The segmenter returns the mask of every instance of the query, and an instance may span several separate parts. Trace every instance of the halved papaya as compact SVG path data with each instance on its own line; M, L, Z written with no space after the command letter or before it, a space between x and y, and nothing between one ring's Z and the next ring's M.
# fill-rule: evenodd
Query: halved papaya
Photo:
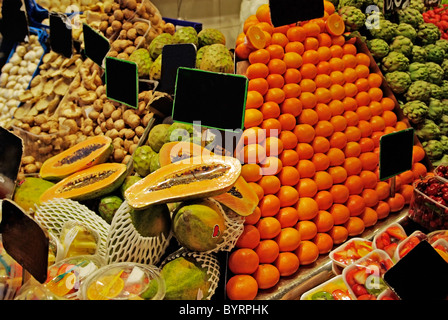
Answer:
M143 209L153 204L175 202L183 200L211 197L227 192L233 186L240 175L241 171L241 163L236 159L232 157L220 156L206 156L202 157L194 157L169 164L164 166L134 184L125 191L125 197L129 205L135 209Z
M327 17L326 24L326 29L328 33L334 36L339 36L343 34L345 30L345 24L343 18L337 13L333 13Z
M40 173L41 178L49 180L60 180L76 172L107 161L113 150L112 138L104 135L99 135L87 139L64 151L46 160L41 166Z
M186 141L172 141L164 144L161 148L159 152L159 161L161 166L165 166L165 165L179 161L185 159L197 156L201 156L203 155L208 156L213 155L211 151L195 143L190 142Z
M41 203L56 198L62 198L82 201L83 200L93 199L112 192L122 184L126 176L127 168L125 164L117 163L102 163L77 172L63 179L47 190L41 195L40 200Z
M218 195L212 198L231 209L238 214L242 216L246 216L250 215L254 211L258 204L259 199L256 193L250 185L246 181L241 175L236 182L231 188L230 190L222 194Z

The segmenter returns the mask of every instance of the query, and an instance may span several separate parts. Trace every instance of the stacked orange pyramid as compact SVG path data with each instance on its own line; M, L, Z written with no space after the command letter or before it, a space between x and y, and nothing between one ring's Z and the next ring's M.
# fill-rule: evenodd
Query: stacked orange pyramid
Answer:
M410 200L413 190L412 183L415 178L426 174L426 167L420 162L425 156L422 147L414 146L413 169L396 177L395 195L391 197L389 182L378 180L379 156L379 139L384 134L408 128L406 123L398 120L394 112L395 101L383 95L381 75L370 71L370 56L358 51L353 40L346 41L344 24L331 2L325 1L325 15L320 18L276 28L271 25L269 5L261 5L255 14L247 19L236 44L235 52L238 57L249 62L245 75L249 80L246 108L242 175L252 186L259 196L259 206L245 221L245 228L229 258L229 268L232 274L226 285L228 299L254 299L260 290L274 287L282 277L294 274L301 266L311 264L348 238L357 235L391 213L400 211Z

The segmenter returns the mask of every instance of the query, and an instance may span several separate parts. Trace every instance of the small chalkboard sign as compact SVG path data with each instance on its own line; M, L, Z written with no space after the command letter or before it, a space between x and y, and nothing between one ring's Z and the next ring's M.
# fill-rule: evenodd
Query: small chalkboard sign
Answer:
M24 42L29 33L29 30L27 12L26 8L22 0L8 0L2 2L1 9L2 35L5 40L12 42Z
M212 72L191 68L179 67L177 73L175 92L172 113L172 117L173 121L188 123L200 122L200 126L222 130L233 131L237 129L243 129L247 88L248 82L247 77L241 75Z
M324 17L324 0L269 0L269 4L272 24L276 27L296 23L300 21L304 21L316 18Z
M72 56L73 50L73 42L71 22L69 18L65 14L54 12L49 12L50 40L50 46L53 51L62 55L69 58Z
M97 64L102 67L104 67L104 59L106 55L110 49L110 45L109 40L102 35L98 32L94 30L88 25L85 23L83 23L84 50L87 57L94 61Z
M432 246L425 239L418 244L384 274L384 279L386 283L397 295L401 300L446 300L448 297L448 264Z
M405 171L412 169L412 156L414 141L414 128L409 128L407 129L398 131L381 136L380 140L379 163L379 179L382 181L393 177Z
M48 260L49 240L47 232L38 225L36 221L24 213L22 209L13 201L5 198L2 202L2 219L0 225L0 232L2 235L2 242L7 253L15 260L37 280L41 283L45 282L47 275Z
M424 0L425 7L431 8L440 6L441 2L441 0Z
M410 2L410 0L384 0L384 12L396 11L402 9L404 9L409 6Z
M112 57L106 57L105 62L106 95L110 99L119 102L136 109L138 108L138 94L139 90L138 79L138 69L137 64L133 62Z
M195 44L175 44L165 45L162 50L161 77L160 81L156 90L170 94L174 94L177 73L177 69L180 67L194 68L196 63L196 49Z

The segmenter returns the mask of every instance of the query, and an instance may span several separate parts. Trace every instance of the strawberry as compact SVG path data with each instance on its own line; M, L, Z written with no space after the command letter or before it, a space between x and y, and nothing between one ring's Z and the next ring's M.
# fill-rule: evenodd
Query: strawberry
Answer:
M363 295L368 294L368 292L364 286L365 285L360 284L356 284L350 288L352 289L352 290L356 297L362 296Z
M347 291L344 291L340 289L337 289L332 292L332 296L333 296L335 300L351 300L351 298Z
M357 297L358 300L376 300L376 297L374 295L370 294L367 293Z
M381 238L383 246L384 247L390 244L391 243L391 239L388 233L385 232L381 234Z
M398 245L397 243L392 243L382 249L392 258Z
M406 238L406 234L397 226L392 226L388 228L387 227L386 231L390 236L399 240L403 240Z
M360 268L362 269L358 269L356 273L354 273L353 277L356 283L360 284L364 284L367 278L367 276L366 269L364 268Z

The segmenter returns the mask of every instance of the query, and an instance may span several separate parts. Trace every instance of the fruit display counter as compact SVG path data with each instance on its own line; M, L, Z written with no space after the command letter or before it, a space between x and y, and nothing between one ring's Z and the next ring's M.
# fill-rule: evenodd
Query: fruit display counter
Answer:
M1 126L22 139L24 148L12 201L49 235L48 276L42 284L11 262L20 274L8 274L9 265L3 265L1 283L9 299L26 300L269 300L388 299L394 295L382 279L389 269L421 241L427 241L437 232L431 244L446 261L445 177L448 171L422 139L422 130L412 116L428 117L403 106L420 101L410 97L413 90L399 93L390 73L397 62L379 61L371 33L366 36L360 7L323 1L324 16L279 27L272 26L269 5L261 5L245 22L235 44L228 44L221 30L167 22L150 0L105 1L85 6L78 19L109 41L110 48L105 57L135 65L140 86L136 107L109 97L106 68L86 56L82 28L72 30L79 47L69 58L50 49L39 55L38 71L30 77L28 87L16 96L20 104L4 110ZM162 55L167 45L192 44L197 48L194 70L207 74L240 77L246 80L242 133L229 154L223 154L218 135L194 124L175 121L170 116L177 95L157 90L162 76ZM379 179L382 136L416 129L405 168L391 178ZM2 86L10 90L9 78L17 72L10 60L1 71ZM378 264L382 267L376 278L365 272ZM48 21L40 19L35 25L47 31ZM382 284L372 291L370 281ZM387 48L395 53L396 41ZM48 0L39 4L53 8ZM13 259L5 254L5 262ZM24 278L23 287L16 286Z

